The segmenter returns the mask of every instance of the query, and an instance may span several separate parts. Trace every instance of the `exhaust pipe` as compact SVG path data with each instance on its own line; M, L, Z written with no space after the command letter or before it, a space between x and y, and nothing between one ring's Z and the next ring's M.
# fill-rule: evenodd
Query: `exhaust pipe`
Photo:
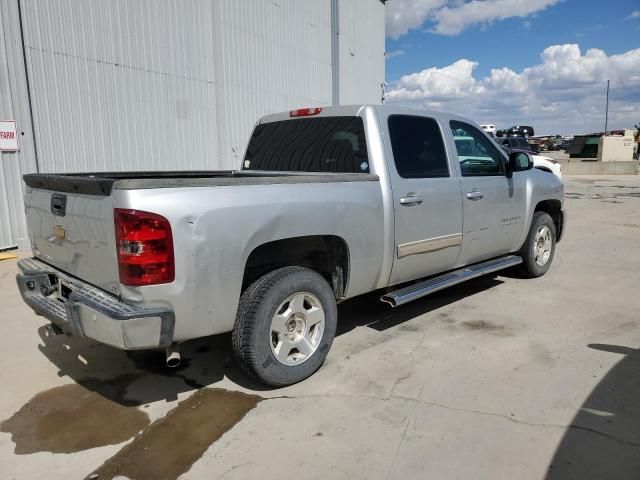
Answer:
M174 343L166 347L166 366L170 368L174 368L178 367L181 363L181 354L179 350L179 346L178 343Z

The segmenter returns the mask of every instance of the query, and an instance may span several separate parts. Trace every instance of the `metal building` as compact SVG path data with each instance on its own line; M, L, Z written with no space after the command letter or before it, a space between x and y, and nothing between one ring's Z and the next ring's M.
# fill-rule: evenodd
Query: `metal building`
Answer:
M0 0L0 120L15 120L20 150L0 153L0 249L14 246L29 248L23 212L21 175L30 172L56 172L173 169L238 169L252 126L261 115L303 106L363 103L379 103L384 75L384 0L156 0L149 2L130 0Z

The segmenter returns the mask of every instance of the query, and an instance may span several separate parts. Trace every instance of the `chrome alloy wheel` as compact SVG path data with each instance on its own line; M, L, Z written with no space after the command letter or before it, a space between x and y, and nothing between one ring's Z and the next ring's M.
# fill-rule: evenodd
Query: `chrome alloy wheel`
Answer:
M534 258L537 265L543 267L548 261L551 255L552 243L552 233L548 226L542 225L536 233L533 245Z
M272 319L270 329L271 351L279 362L288 366L296 366L310 358L317 349L321 341L325 325L325 314L321 302L315 295L305 292L298 292L287 298L278 308Z

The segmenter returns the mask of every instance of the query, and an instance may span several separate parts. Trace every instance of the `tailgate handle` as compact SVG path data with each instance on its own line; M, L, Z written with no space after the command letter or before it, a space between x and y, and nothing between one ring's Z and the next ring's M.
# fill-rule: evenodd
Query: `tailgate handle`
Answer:
M51 200L51 211L54 215L59 216L66 216L66 211L67 195L57 193L52 195Z

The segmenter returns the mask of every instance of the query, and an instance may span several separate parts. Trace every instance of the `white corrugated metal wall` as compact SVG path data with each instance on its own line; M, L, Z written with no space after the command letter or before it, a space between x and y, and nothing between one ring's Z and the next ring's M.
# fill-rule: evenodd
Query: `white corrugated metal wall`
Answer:
M384 6L380 1L364 0L342 0L339 4L339 23L340 27L339 44L339 100L341 104L351 104L380 103L382 95L382 84L385 78L385 61L384 57L385 43L384 27L385 21L385 11Z
M211 0L155 0L151 2L90 0L21 0L25 51L41 172L171 169L195 169L212 168L217 140L214 76L212 6Z
M331 2L314 0L289 0L253 1L221 0L216 3L214 22L215 39L214 43L217 80L218 115L221 120L219 131L219 154L217 168L238 168L251 130L257 119L264 114L290 109L296 106L331 105Z
M0 113L9 118L20 117L10 105L20 103L22 128L29 131L32 111L35 146L27 134L25 156L35 160L32 149L36 147L40 172L137 170L238 169L253 123L262 115L301 106L328 105L332 103L332 0L71 0L2 0L4 35L22 55L18 15L20 9L25 58L7 70L27 71L30 96L25 95L26 83L3 97ZM339 0L339 103L380 103L380 83L384 80L384 5L378 0ZM20 202L19 208L0 198L7 210L22 212L21 193L4 188L4 195ZM13 169L8 184L20 186L20 170ZM34 171L33 162L23 162L22 172Z
M29 112L27 87L20 36L20 25L17 4L14 0L0 0L0 119L16 120L19 135L20 151L15 153L11 152L0 152L0 249L15 247L26 249L29 245L22 196L22 173L35 171L36 156L34 150L33 132L31 128L31 120Z

